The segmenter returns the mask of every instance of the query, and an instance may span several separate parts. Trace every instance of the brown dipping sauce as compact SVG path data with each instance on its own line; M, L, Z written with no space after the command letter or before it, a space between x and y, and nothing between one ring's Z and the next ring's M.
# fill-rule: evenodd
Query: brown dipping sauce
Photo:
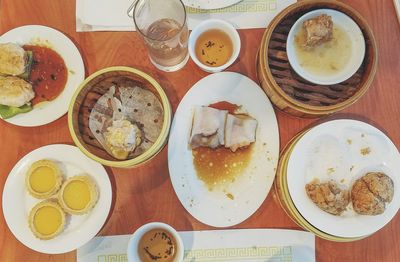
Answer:
M154 229L147 232L143 235L139 241L138 252L140 258L142 262L155 262L153 261L162 262L173 262L176 256L176 252L177 244L175 239L169 231L162 229Z
M67 81L68 73L67 68L63 59L57 52L47 47L31 45L24 45L23 48L27 51L32 51L33 55L33 61L32 70L29 79L32 84L35 94L35 98L31 101L32 105L36 105L41 102L54 100L64 89Z
M199 147L192 150L193 162L197 175L207 186L210 191L212 191L214 187L234 182L237 176L241 174L247 168L252 152L252 145L248 146L249 147L240 148L235 152L233 152L228 148L222 146L215 149L204 147ZM239 107L236 105L225 101L221 101L208 106L221 110L228 110L231 115Z
M225 64L231 57L233 53L233 44L231 39L228 34L221 30L215 29L210 30L206 31L199 36L195 44L195 52L196 56L202 64L213 67L217 67Z

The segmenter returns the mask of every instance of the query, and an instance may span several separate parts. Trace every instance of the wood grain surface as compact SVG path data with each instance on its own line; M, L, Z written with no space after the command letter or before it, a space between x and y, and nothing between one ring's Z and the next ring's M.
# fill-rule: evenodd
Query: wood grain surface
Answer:
M0 34L19 26L31 24L39 24L53 27L67 34L79 48L84 59L86 67L86 74L90 74L104 67L119 65L136 67L152 75L165 89L175 112L180 100L192 85L209 74L202 71L191 61L180 71L173 73L165 73L157 70L148 60L145 47L135 32L105 32L79 33L75 32L75 1L47 0L0 0ZM400 142L400 54L400 28L392 1L370 0L348 0L344 1L358 10L366 19L374 31L377 41L379 53L378 71L370 90L359 101L342 112L324 119L316 120L294 118L276 110L279 125L281 149L299 131L319 121L335 118L347 118L360 119L376 126L385 132L399 148ZM151 161L137 168L127 169L107 169L113 185L113 206L108 220L99 235L130 234L145 222L160 221L170 224L178 230L195 230L214 229L197 221L183 208L175 194L170 181L167 165L167 147ZM67 117L65 116L50 124L35 128L22 128L0 121L0 198L8 174L19 159L32 150L48 144L61 143L73 144L67 126ZM316 239L317 261L400 261L400 215L398 214L391 222L377 233L363 240L352 243L337 243ZM1 208L0 215L0 261L76 261L76 251L60 255L47 255L32 251L16 240L6 225ZM257 212L244 222L232 228L281 228L294 229L298 228L283 211L279 205L276 194L272 188L267 198ZM257 81L256 76L255 59L264 29L240 30L242 48L239 59L228 70L242 73Z

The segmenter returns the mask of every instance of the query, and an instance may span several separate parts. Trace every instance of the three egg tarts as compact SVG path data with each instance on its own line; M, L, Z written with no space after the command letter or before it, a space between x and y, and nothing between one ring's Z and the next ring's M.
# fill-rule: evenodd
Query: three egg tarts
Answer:
M31 210L29 216L29 226L35 236L44 240L52 239L61 233L65 229L66 214L77 215L82 215L87 213L94 207L97 202L99 194L95 181L89 175L85 174L75 176L68 178L63 184L63 176L61 171L56 162L44 159L35 162L29 167L25 181L28 192L34 197L40 199L46 199L34 206Z

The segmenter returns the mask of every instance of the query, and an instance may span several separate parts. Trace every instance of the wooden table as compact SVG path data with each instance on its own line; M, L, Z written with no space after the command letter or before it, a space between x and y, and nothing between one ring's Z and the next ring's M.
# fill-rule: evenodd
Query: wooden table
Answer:
M53 27L67 34L78 46L85 61L86 73L90 74L104 67L119 65L136 67L152 75L165 89L175 111L180 100L192 85L208 74L200 70L191 60L185 68L175 73L164 73L158 70L149 62L145 48L135 32L105 32L79 33L75 32L75 1L47 0L0 0L0 34L19 26L30 24L40 24ZM107 169L114 187L113 206L108 220L98 235L115 235L133 233L142 224L153 221L162 221L170 224L178 230L198 230L213 229L196 220L183 208L175 194L170 181L167 166L167 147L150 162L137 168L127 169ZM378 72L370 89L358 102L342 112L329 118L341 117L361 119L376 126L382 130L393 140L396 145L400 146L400 58L400 29L392 1L370 0L347 0L346 2L357 9L371 25L377 40L379 52ZM65 116L50 124L35 128L16 127L0 120L0 196L2 196L3 186L9 172L19 159L30 151L47 144L62 143L73 144L67 125L67 117ZM398 213L391 223L372 236L366 239L352 243L337 243L316 239L317 261L400 261L400 217ZM0 218L0 261L75 261L77 252L56 255L47 255L32 251L16 240L8 228L1 213ZM298 229L279 205L276 192L272 189L267 198L257 212L244 222L232 228L277 228ZM243 47L238 61L227 70L243 73L256 81L255 58L264 29L240 30ZM318 120L294 118L276 110L280 130L281 148L297 133Z

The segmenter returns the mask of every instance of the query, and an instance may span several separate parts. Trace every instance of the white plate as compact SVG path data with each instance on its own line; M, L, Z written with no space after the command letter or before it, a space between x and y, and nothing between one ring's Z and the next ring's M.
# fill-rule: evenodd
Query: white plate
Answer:
M213 9L217 9L221 8L228 7L237 3L241 2L243 0L182 0L182 1L186 6L191 7L198 9L209 9L207 10Z
M13 29L0 36L0 43L12 42L21 45L42 42L47 44L63 58L68 71L68 77L66 85L62 93L53 101L46 103L40 104L31 111L27 113L20 114L4 120L12 124L20 126L38 126L47 124L56 120L65 114L68 110L69 103L75 90L84 79L85 72L83 60L78 49L70 39L62 33L52 28L39 25L28 25Z
M277 122L273 108L266 95L258 85L248 78L238 73L224 72L210 75L197 82L188 92L179 104L173 121L169 140L168 153L168 162L171 180L175 191L179 199L187 211L198 220L206 224L217 227L226 227L238 224L248 218L258 209L265 199L271 187L275 174L279 153L279 135ZM209 191L206 185L198 178L193 165L192 152L188 147L192 117L192 108L197 105L207 105L220 101L227 101L244 107L252 117L258 120L257 132L252 157L245 172L236 178L235 182L226 186L226 191L220 190ZM229 199L226 195L228 191L234 196L234 200Z
M334 120L314 127L303 136L294 147L288 162L287 176L289 192L296 207L305 219L320 230L326 233L340 237L360 237L372 234L387 224L397 212L400 206L400 179L398 173L400 169L400 155L396 147L386 135L376 128L363 122L352 120ZM394 196L392 202L388 204L386 210L383 214L375 216L359 215L354 212L350 203L347 210L340 216L334 216L319 209L308 197L305 191L305 184L316 178L322 181L334 180L350 189L354 181L368 172L380 171L391 177L394 183ZM362 154L361 149L370 148L370 154Z
M397 17L400 23L400 0L393 0L395 7L397 15Z
M319 9L307 13L298 19L289 31L287 42L287 53L290 64L295 71L303 78L313 83L324 85L329 85L339 83L344 81L351 77L359 68L364 60L365 52L365 42L363 34L359 27L350 17L343 13L332 9ZM327 76L317 75L311 73L303 68L298 62L295 50L295 37L300 29L301 30L304 21L322 14L326 14L331 17L334 24L338 25L346 32L350 39L352 44L352 51L348 62L345 67L338 71L336 74Z
M105 222L110 210L112 198L112 190L110 181L106 171L103 166L85 156L76 146L58 144L50 145L39 148L25 155L14 167L10 173L5 184L2 203L4 216L7 224L11 231L18 240L26 246L39 252L51 254L55 254L68 252L78 248L86 243L94 237L102 227ZM53 239L47 240L41 240L35 237L29 228L28 221L29 212L34 205L41 201L31 196L27 191L25 187L25 175L31 164L39 159L50 159L59 162L65 177L69 177L87 172L96 181L99 191L99 198L97 204L91 212L85 215L68 215L66 228L62 233Z

